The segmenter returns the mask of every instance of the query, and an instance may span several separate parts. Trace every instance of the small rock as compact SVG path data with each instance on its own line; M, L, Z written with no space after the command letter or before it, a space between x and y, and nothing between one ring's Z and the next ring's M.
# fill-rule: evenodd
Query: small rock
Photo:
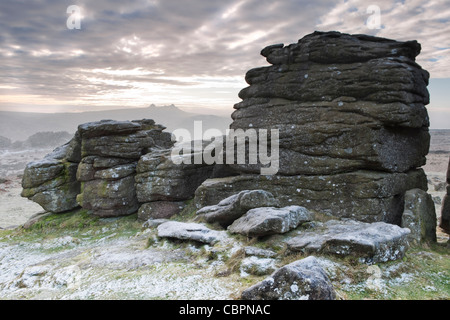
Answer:
M275 271L276 267L275 266L275 260L270 258L260 258L256 256L249 256L251 257L244 258L241 263L240 269L242 274L250 274L260 276L269 274Z
M138 219L144 221L150 219L168 219L173 216L179 214L185 206L185 202L157 201L153 201L155 202L150 202L142 204L138 212Z
M255 247L248 246L243 248L246 257L247 256L254 256L266 258L272 258L276 256L277 254L274 252L270 250L263 249Z
M24 229L28 229L32 227L34 224L43 219L53 214L53 213L45 211L41 211L31 216L22 226Z
M145 228L152 228L157 227L162 224L167 222L171 220L165 219L149 219L143 223L142 227Z
M434 204L432 197L427 192L420 189L414 189L406 191L405 195L405 210L402 217L402 227L411 229L409 237L410 241L418 242L429 241L436 242L436 224L437 222Z
M212 230L201 224L195 223L187 223L174 221L170 221L162 224L157 227L158 237L175 238L182 240L191 240L209 244L213 244L221 240L225 236L224 232Z
M245 300L334 300L336 296L334 289L327 275L320 265L315 257L311 256L304 259L296 261L281 268L274 272L271 276L249 288L243 291L241 298Z
M263 208L257 208L249 210L245 215L235 221L228 229L232 233L237 233L252 237L255 236L262 236L274 234L285 233L295 228L302 223L303 223L313 220L313 214L305 208L298 206L288 206L290 207L278 208L269 207Z
M239 218L249 210L254 208L263 207L275 207L279 205L278 200L269 192L262 190L244 190L221 201L217 205L207 206L197 211L197 215L203 215L206 221L210 223L219 222L222 226L226 227L233 223L237 219Z

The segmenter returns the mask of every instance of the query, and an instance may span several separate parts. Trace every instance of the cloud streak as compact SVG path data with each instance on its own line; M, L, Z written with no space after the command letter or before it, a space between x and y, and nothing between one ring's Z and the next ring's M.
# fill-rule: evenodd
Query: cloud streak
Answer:
M336 30L352 33L366 33L404 40L417 39L424 47L418 62L431 72L433 77L450 77L450 10L443 1L431 1L426 3L416 0L395 1L381 0L376 3L381 7L383 29L370 31L365 24L367 7L373 1L295 1L239 0L232 1L202 0L181 1L177 0L131 0L126 2L117 0L76 1L46 0L1 0L0 8L0 109L15 103L35 103L38 112L40 104L60 106L78 105L87 108L100 108L104 106L145 106L153 103L160 104L173 103L183 106L215 106L219 108L230 108L238 101L237 92L245 86L244 74L249 69L266 63L259 53L263 47L276 43L290 43L315 30ZM74 4L82 8L81 30L68 30L66 8Z

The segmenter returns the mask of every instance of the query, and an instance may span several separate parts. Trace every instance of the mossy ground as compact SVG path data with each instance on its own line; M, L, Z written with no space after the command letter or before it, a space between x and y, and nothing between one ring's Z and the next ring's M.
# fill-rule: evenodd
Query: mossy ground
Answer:
M235 248L246 246L254 246L275 251L278 255L276 265L281 266L305 257L301 254L287 252L282 236L275 236L262 239L251 239L241 236L230 236L231 242L218 244L211 246L195 243L161 239L157 237L156 229L143 229L142 222L137 220L137 214L116 218L101 218L91 215L87 210L77 210L70 212L46 216L28 229L18 228L11 230L0 230L0 243L6 245L47 243L69 236L75 248L78 243L93 243L107 239L111 242L115 239L139 239L131 245L139 247L140 253L149 250L159 253L180 253L180 261L145 266L132 271L112 269L92 282L101 279L118 283L123 286L127 283L139 282L143 278L155 273L165 281L181 281L180 286L189 286L179 279L203 277L211 281L217 281L217 285L225 285L233 287L228 298L238 299L242 290L265 278L265 276L241 275L239 267L244 255ZM418 299L422 300L439 299L450 299L450 246L445 243L423 244L410 248L402 260L381 263L371 266L359 263L354 257L343 258L317 255L335 288L339 299L351 300L372 299ZM99 297L109 299L131 299L150 298L138 292L119 291L106 293ZM51 246L40 246L35 249L44 254L53 254L67 250L71 246L63 241ZM69 260L81 266L89 265L84 260L92 259L93 251L86 251ZM180 215L174 218L179 221L195 220L195 209L188 204L187 209ZM152 296L151 299L168 299L179 298L175 295L162 290L161 296ZM200 276L206 269L209 274ZM100 298L94 294L91 298Z

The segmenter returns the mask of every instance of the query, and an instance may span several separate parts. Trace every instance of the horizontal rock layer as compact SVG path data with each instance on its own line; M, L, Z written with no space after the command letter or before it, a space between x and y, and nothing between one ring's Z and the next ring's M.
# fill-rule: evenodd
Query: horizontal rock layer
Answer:
M280 201L280 206L299 205L311 210L318 211L339 218L348 218L368 222L382 221L391 223L400 224L404 205L404 195L407 190L417 188L427 190L427 180L422 168L404 173L393 173L366 171L358 171L331 175L309 176L276 176L244 175L206 180L197 190L195 194L195 204L199 208L217 203L225 197L230 196L242 190L261 189L271 193Z

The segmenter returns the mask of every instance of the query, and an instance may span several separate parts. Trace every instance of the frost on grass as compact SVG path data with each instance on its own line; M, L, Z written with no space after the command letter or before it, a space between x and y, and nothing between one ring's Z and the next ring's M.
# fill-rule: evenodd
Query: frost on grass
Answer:
M5 299L126 299L229 299L231 294L236 294L238 285L227 279L214 277L214 267L220 265L220 261L209 265L198 265L200 260L186 255L186 250L165 243L160 246L146 248L146 237L110 237L98 239L79 239L63 236L39 244L32 242L22 242L14 243L0 242L0 296Z

